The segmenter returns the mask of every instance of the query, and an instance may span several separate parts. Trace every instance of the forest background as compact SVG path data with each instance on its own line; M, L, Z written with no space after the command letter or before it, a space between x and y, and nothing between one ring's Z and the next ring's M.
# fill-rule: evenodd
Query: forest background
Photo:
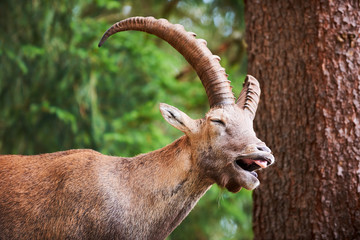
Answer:
M157 149L170 143L183 134L163 121L158 108L160 102L171 104L186 112L193 118L202 118L209 108L204 89L195 73L181 55L165 42L153 36L140 32L123 32L111 37L101 49L96 46L102 35L113 23L131 16L153 16L157 18L167 18L170 22L183 24L186 30L197 33L197 38L204 38L212 52L222 58L221 65L226 68L235 96L239 94L246 72L244 6L242 1L230 0L174 0L162 1L156 0L114 1L96 0L22 1L5 0L0 3L0 154L36 154L81 148L90 148L105 154L121 156L132 156ZM169 239L252 239L252 205L251 192L244 190L235 195L213 186L179 227L170 235Z

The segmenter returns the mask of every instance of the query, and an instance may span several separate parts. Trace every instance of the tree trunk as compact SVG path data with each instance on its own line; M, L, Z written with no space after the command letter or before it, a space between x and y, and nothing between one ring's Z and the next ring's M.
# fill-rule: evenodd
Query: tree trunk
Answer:
M260 174L261 186L254 193L254 203L253 224L255 239L360 239L360 35L360 0L314 1L265 1L255 0L246 2L245 18L248 49L248 73L254 75L260 82L262 89L262 95L255 123L256 130L260 139L264 140L272 149L277 160L274 166Z

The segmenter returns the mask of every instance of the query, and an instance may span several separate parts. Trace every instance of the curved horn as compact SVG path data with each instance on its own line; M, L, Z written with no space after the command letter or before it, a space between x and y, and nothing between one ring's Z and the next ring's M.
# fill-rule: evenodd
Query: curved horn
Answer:
M183 26L179 24L171 24L165 19L156 19L152 17L133 17L118 22L111 26L104 34L98 45L100 47L106 40L110 36L118 32L132 30L143 31L157 36L166 41L184 56L184 57L195 70L205 88L211 108L217 105L233 104L235 103L235 99L231 89L230 82L227 78L227 74L225 73L225 69L220 66L220 57L213 55L206 46L206 41L202 39L195 39L196 34L191 32L186 32Z
M252 120L254 119L258 105L260 97L261 91L260 86L258 80L254 77L250 75L247 75L243 85L243 88L236 103L239 107L245 110L249 115Z

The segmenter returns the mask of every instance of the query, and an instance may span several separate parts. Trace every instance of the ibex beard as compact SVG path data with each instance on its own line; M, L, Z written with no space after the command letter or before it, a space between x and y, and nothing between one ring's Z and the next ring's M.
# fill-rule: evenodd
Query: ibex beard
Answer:
M232 94L230 83L224 69L220 66L218 57L211 54L204 40L196 39L194 33L186 32L181 25L174 25L163 19L157 20L151 17L135 17L120 21L107 30L100 42L100 47L108 37L117 32L129 30L144 31L164 39L180 52L196 71L205 88L211 108L203 119L194 120L178 109L166 104L160 104L160 109L165 121L186 134L165 148L130 158L107 156L91 150L75 150L32 156L8 155L0 156L0 239L164 239L184 219L200 198L212 184L216 183L232 192L238 192L242 187L252 190L259 185L256 170L267 167L275 161L269 148L257 138L252 126L260 96L260 87L258 81L248 74L237 102Z

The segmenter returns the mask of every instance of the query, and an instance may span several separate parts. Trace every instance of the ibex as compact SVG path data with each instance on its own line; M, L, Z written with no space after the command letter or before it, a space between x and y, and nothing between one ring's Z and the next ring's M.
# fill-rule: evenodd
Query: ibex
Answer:
M259 100L260 90L258 81L252 76L247 75L242 92L236 102L224 69L219 65L219 57L212 55L204 40L196 39L194 33L185 31L183 25L174 25L163 19L157 20L151 17L132 17L116 23L105 32L99 44L100 47L109 36L121 31L134 30L143 31L157 36L166 41L179 51L196 71L204 86L211 108L204 118L195 120L176 108L166 104L160 104L160 110L166 121L185 134L174 142L158 150L130 158L107 156L92 150L73 150L32 156L12 155L0 155L0 239L165 239L187 215L204 193L215 183L235 193L243 187L252 190L260 184L255 170L269 166L275 161L269 148L257 138L253 128L253 121Z

